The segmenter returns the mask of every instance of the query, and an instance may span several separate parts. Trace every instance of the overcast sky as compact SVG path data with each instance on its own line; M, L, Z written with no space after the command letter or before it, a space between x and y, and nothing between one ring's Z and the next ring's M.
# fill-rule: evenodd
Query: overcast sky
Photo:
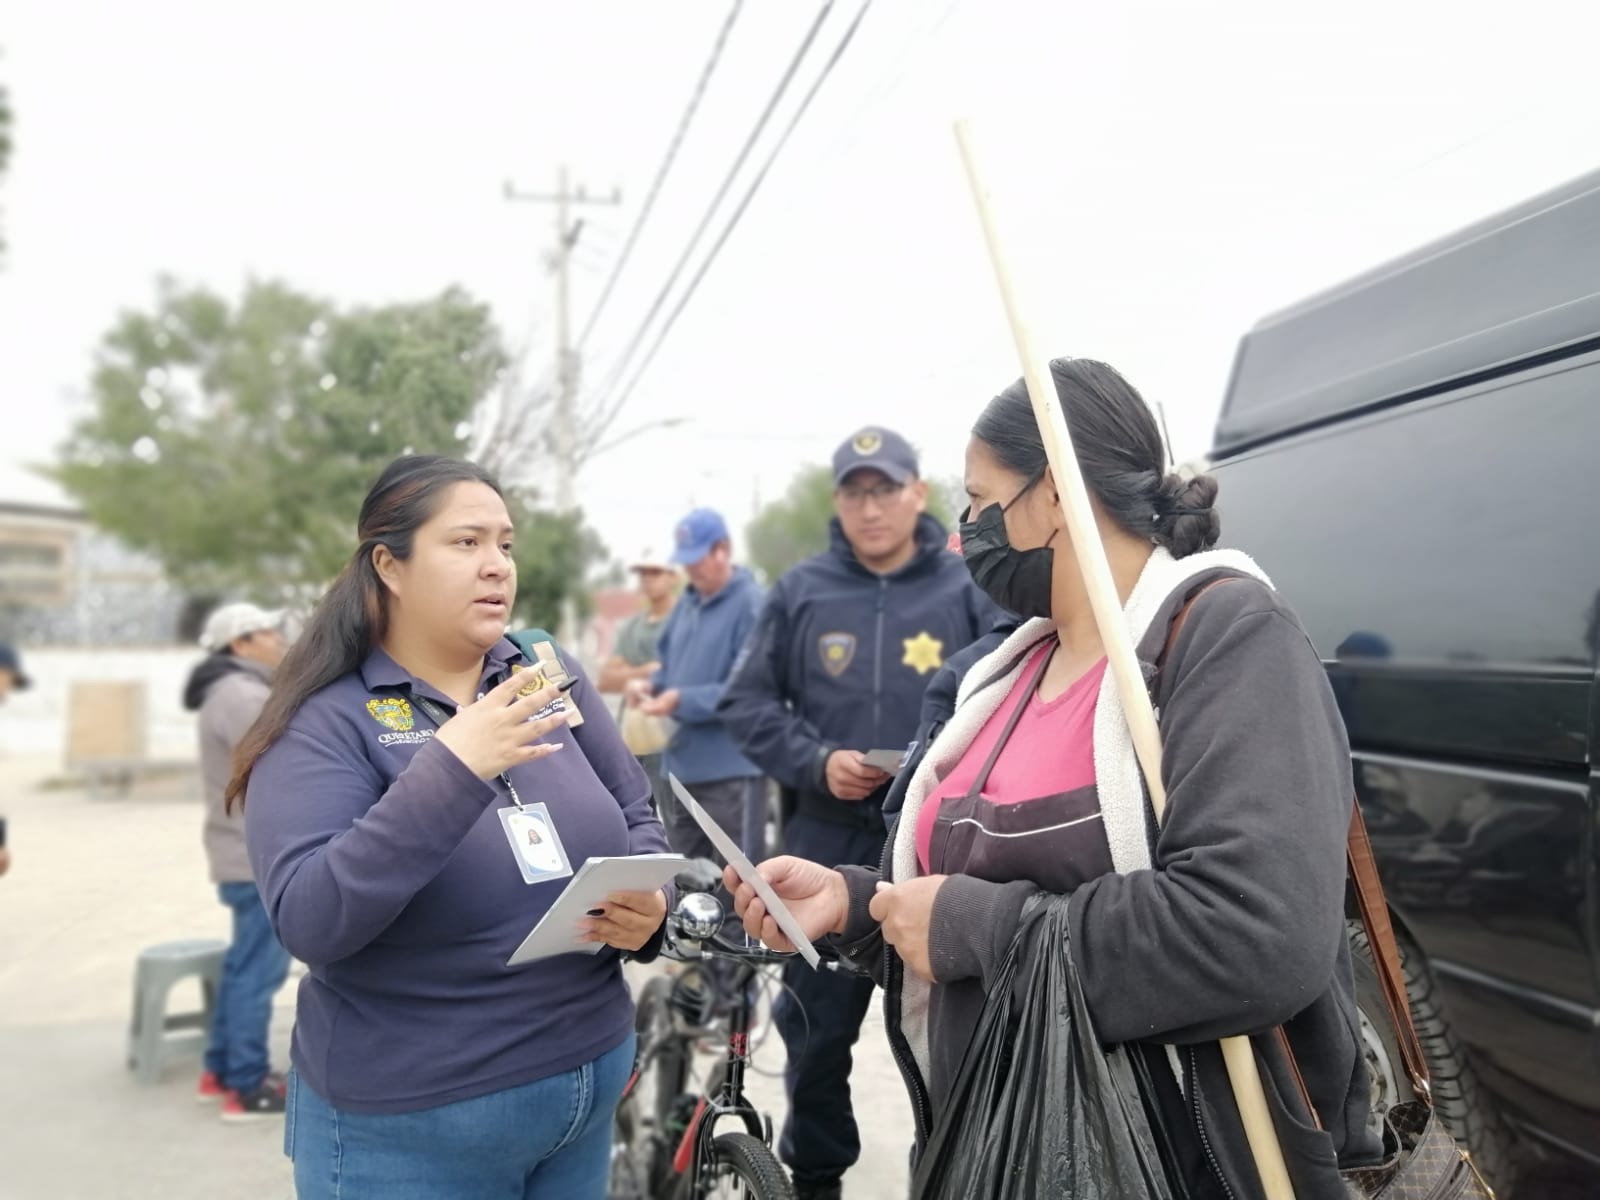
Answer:
M1180 457L1204 452L1238 336L1262 314L1600 164L1600 77L1592 68L1600 5L1531 0L1480 18L1455 1L1051 4L1004 0L879 0L616 426L687 417L681 426L634 439L591 464L579 483L585 510L618 556L666 539L676 513L695 502L720 506L741 526L755 504L865 421L896 426L922 448L927 475L958 475L966 431L982 402L1019 372L949 131L953 116L974 115L1008 241L1045 349L1108 359L1165 408ZM501 180L548 189L562 161L595 191L621 186L623 207L589 212L574 287L579 325L596 301L729 3L277 2L271 5L13 0L0 31L0 73L16 109L16 152L0 198L9 253L0 277L0 499L33 493L19 466L49 459L83 393L93 345L120 308L148 304L158 272L236 293L248 276L273 277L351 304L424 298L456 282L492 305L510 343L528 343L534 365L550 361L552 285L543 265L554 213L501 200ZM818 7L748 0L659 206L590 342L585 380L598 387L640 321ZM839 1L752 169L862 2Z

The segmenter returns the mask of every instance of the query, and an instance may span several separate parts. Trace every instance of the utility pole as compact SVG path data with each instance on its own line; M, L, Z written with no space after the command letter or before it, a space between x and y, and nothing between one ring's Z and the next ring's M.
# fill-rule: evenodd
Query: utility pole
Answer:
M504 196L508 201L555 204L556 208L556 243L549 262L556 279L557 393L553 416L552 440L555 459L554 506L558 512L569 513L576 508L575 484L578 465L576 402L580 367L577 350L572 344L570 302L570 262L583 226L581 218L575 221L570 217L573 206L596 205L621 205L621 188L614 188L609 196L590 197L582 185L571 190L567 166L559 167L557 190L553 193L520 193L509 180L504 185Z

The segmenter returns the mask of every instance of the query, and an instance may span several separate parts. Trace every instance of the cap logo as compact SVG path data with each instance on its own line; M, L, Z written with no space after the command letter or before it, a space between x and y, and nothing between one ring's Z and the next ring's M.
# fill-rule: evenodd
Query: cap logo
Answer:
M882 437L877 431L867 430L856 435L852 442L852 448L860 455L869 455L878 451L882 446Z

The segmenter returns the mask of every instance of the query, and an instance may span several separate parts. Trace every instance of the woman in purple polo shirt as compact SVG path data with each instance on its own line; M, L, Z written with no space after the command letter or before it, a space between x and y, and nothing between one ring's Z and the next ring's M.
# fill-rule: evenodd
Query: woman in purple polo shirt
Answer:
M634 1015L620 969L624 953L648 958L658 947L667 904L661 892L617 893L589 925L598 953L565 955L510 969L506 961L587 857L668 851L646 778L577 665L563 659L574 685L566 692L587 720L570 727L561 692L532 670L505 634L516 591L511 522L498 486L479 466L450 459L413 455L390 464L367 496L358 521L359 546L281 667L263 716L242 744L228 798L243 800L252 867L278 937L310 970L298 993L285 1137L300 1198L602 1197L613 1113L632 1065Z

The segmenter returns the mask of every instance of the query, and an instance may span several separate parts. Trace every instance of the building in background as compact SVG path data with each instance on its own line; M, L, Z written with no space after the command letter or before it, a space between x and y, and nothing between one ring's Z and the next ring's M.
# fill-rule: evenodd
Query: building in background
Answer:
M185 597L166 581L158 564L94 529L75 506L44 479L6 470L0 474L0 636L27 646L151 646L172 644L177 638Z

